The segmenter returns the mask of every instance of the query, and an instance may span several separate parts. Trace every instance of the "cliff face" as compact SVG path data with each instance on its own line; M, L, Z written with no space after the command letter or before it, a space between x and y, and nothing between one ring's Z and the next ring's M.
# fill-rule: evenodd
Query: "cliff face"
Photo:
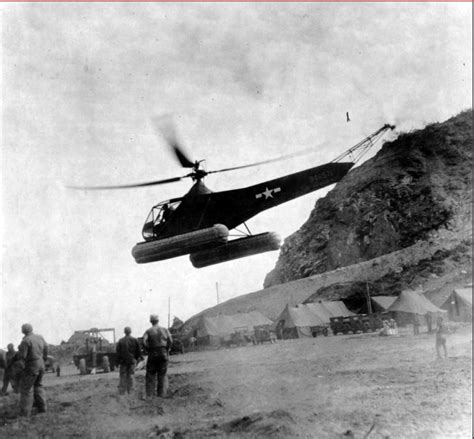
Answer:
M472 189L472 109L441 123L430 125L424 129L400 135L396 140L385 144L376 156L353 170L324 198L318 200L307 222L294 234L285 240L276 266L267 276L264 283L265 288L365 261L410 246L419 241L436 239L437 233L448 228L451 232L471 230L472 237L471 211Z

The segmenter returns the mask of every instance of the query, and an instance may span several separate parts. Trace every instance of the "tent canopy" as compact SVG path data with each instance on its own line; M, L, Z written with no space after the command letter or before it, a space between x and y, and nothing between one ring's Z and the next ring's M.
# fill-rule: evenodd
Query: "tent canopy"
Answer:
M201 317L203 318L199 319L195 328L197 332L197 337L214 336L218 336L219 334L217 327L215 323L211 318L207 317Z
M392 305L397 298L396 296L372 296L371 299L372 303L376 305L385 311L386 310Z
M271 325L273 322L258 311L251 311L253 312L238 314L231 316L243 324L239 326L246 326L251 327L263 325Z
M461 302L463 302L467 305L472 306L472 288L464 288L460 289L456 289L454 290L454 294L459 298Z
M423 315L429 312L435 313L440 312L446 312L433 304L424 296L414 291L406 290L407 291L402 291L398 297L392 304L387 311L396 311Z
M331 317L355 315L350 311L348 310L342 301L334 301L332 302L324 302L301 304L295 307L286 306L278 318L276 322L284 321L285 322L283 327L288 328L300 327L323 326L329 325Z
M326 308L329 313L331 318L332 317L346 316L355 315L351 311L350 312L342 301L328 301L326 302L321 302L321 305L325 308Z
M199 319L195 327L198 337L213 336L225 336L234 333L237 328L247 327L247 328L252 331L254 326L265 325L271 325L273 322L257 311L246 313L241 313L229 316L225 315L221 315L214 317L203 317Z
M456 321L468 321L472 320L472 288L459 288L453 290L441 307L449 312L449 319Z
M325 319L321 317L321 314L317 312L316 308L306 305L302 305L297 307L292 308L288 308L290 319L288 327L315 326L323 326L325 323Z

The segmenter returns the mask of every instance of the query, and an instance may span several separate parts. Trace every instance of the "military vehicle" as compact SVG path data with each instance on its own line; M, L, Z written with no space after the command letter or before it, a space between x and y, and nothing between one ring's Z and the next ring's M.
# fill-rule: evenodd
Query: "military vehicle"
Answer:
M102 329L92 328L93 329L75 332L84 334L84 344L73 357L74 364L78 368L81 375L92 374L99 372L107 373L115 370L116 363L115 328L108 328ZM113 332L113 344L110 343L103 335L104 332Z
M172 344L170 348L169 355L185 354L184 348L184 345L180 338L176 337L173 337L173 341Z
M253 342L253 335L251 330L246 326L242 326L244 327L238 327L234 329L234 333L231 336L231 344L234 344L238 346L244 346L251 342Z
M334 335L341 333L344 334L351 332L355 334L359 332L365 333L371 331L375 331L383 327L382 319L380 314L358 314L360 315L334 317L330 318L330 327Z
M271 325L260 325L254 327L254 343L257 344L262 344L265 342L276 343L277 339L275 331L272 329Z
M59 363L53 356L49 355L48 355L44 363L45 367L45 372L47 373L49 372L56 373L57 376L60 376L60 367Z

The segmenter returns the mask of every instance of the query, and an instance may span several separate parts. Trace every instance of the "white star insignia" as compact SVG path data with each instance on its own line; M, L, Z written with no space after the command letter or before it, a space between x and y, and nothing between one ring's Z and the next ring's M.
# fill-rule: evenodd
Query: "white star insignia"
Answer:
M266 199L270 198L274 198L273 195L274 194L281 191L281 188L268 189L266 186L265 191L264 191L255 195L255 196L257 199L262 198L263 195L265 198Z
M265 199L267 199L271 197L273 198L272 191L273 190L269 190L266 186L266 190L262 193L265 197Z

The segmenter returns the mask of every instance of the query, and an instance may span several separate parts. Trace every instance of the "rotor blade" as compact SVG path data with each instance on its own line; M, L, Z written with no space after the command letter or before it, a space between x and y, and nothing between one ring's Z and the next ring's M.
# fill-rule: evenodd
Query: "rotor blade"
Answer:
M206 172L209 174L223 172L247 168L275 162L303 155L308 154L312 152L315 152L314 148L309 148L290 154L271 159L266 160L245 165L228 168L212 171Z
M174 152L178 159L182 167L188 168L192 168L194 167L194 163L190 161L177 144L171 144L170 142L170 145L174 151Z
M150 186L155 185L165 184L179 181L190 176L186 174L186 176L170 178L162 180L140 183L123 185L109 186L66 186L71 189L86 190L103 190L122 189L142 187Z
M172 119L170 115L165 115L160 117L153 120L155 127L157 130L163 137L173 151L175 155L180 163L182 167L189 168L194 168L194 162L188 158L181 147L177 137L175 127Z

